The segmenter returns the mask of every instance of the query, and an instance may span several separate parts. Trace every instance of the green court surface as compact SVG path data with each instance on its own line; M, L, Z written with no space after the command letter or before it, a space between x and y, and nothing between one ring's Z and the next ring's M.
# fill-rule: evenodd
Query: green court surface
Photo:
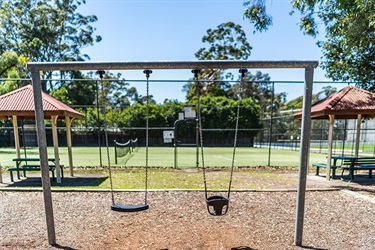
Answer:
M236 147L234 166L239 167L270 166L299 166L300 151L293 151L276 149L272 149L269 155L269 148ZM175 158L175 149L172 147L148 147L148 167L174 167L176 162L177 168L192 168L196 167L197 157L197 152L195 147L179 147ZM98 147L73 147L73 165L76 167L90 167L107 166L107 151L105 147L101 147L101 160ZM231 167L233 155L233 147L206 147L203 149L204 165L207 167ZM114 147L109 148L110 164L114 167L118 166L137 167L146 166L146 148L142 147L136 148L132 153L118 159L118 164L115 164L114 151ZM0 165L5 166L14 166L12 159L16 157L15 149L11 148L0 148ZM68 166L68 155L66 147L60 147L59 150L61 164ZM310 163L315 162L326 162L326 155L322 154L310 153ZM26 157L38 157L38 148L26 148ZM53 147L48 147L48 157L53 157ZM199 166L202 166L202 154L199 148ZM21 150L21 157L25 156L24 150Z

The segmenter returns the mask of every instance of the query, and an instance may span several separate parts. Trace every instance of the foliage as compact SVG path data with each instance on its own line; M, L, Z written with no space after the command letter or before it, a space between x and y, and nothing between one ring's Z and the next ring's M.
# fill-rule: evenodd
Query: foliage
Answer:
M206 96L201 99L202 110L201 108L202 126L205 128L234 128L236 120L237 113L237 109L238 101L221 96L217 97L213 96ZM243 98L241 102L239 122L239 128L252 128L256 129L262 127L259 119L260 113L259 106L255 104L251 98ZM197 106L197 102L192 102L193 105Z
M24 85L25 83L14 80L8 80L11 79L17 79L25 77L26 73L24 70L28 59L22 56L18 56L15 52L8 51L1 54L0 57L0 78L6 78L6 80L0 84L0 95L4 94Z
M201 48L195 55L198 59L203 60L220 60L243 59L247 59L250 55L252 47L250 45L247 41L245 32L243 31L241 26L237 25L232 22L228 22L219 25L216 30L208 29L207 31L207 35L203 36L202 41L204 43L208 43L210 47L206 48Z
M85 4L85 0L9 0L0 2L0 24L2 36L0 37L1 51L11 50L28 57L33 61L59 61L82 60L89 55L81 54L80 49L93 44L95 40L100 41L100 35L94 39L93 34L95 30L90 24L98 20L95 15L88 16L84 16L76 12L79 5Z
M244 1L244 4L243 4L246 8L243 15L245 19L249 19L250 23L254 23L254 28L256 29L252 32L254 33L257 31L266 31L271 24L272 26L272 16L268 15L266 11L266 9L265 0L252 0L250 1Z
M228 22L219 25L216 29L208 29L207 34L202 38L202 42L208 44L208 46L200 49L195 55L199 60L246 60L250 56L252 47L247 40L246 35L241 26L237 25L232 22ZM201 96L221 96L234 99L238 99L237 94L239 90L238 84L231 85L227 80L233 80L234 76L232 72L228 72L221 69L212 69L208 70L201 70L198 75L198 79L200 79L199 91ZM256 81L269 81L269 77L266 73L264 76L261 72L257 72L256 75L248 74L247 75L244 80L252 83L247 85L241 94L244 97L254 97L254 92L258 93L262 91L258 84L253 83ZM195 100L197 96L197 86L192 80L190 82L184 85L183 89L187 94L186 99L190 101Z
M255 103L259 105L261 109L261 115L271 111L271 103L273 100L274 106L274 111L281 109L284 104L286 100L286 93L284 92L275 94L274 91L273 84L270 80L269 74L264 74L258 70L254 75L250 73L246 74L242 82L234 84L232 88L234 93L239 93L243 97L247 97L253 99Z
M216 29L207 29L207 35L203 36L202 42L208 44L208 46L200 49L195 53L196 58L200 60L245 60L250 56L252 47L250 45L247 40L246 35L241 26L232 22L228 22L219 25ZM233 78L231 73L224 75L225 71L218 69L206 69L200 71L198 78L205 80L205 86L201 86L201 91L202 95L208 94L218 96L227 96L230 85L226 82L221 80L224 79ZM187 92L187 101L196 97L196 86L191 82L184 86L183 90Z
M321 131L317 134L311 134L311 140L319 140L322 138L327 138L328 134L328 130L322 129L322 125L324 125L323 121L312 120L315 121L311 123L312 131ZM285 104L283 109L290 112L291 115L302 109L303 105L303 96L299 96ZM317 92L317 93L312 95L312 103L315 103L324 99L338 90L335 87L327 86L322 88L322 91ZM300 136L297 132L301 125L299 121L290 121L285 123L285 127L287 131L286 134L289 134L296 138Z
M318 33L320 22L325 26L325 41L318 42L318 46L322 48L324 59L321 64L322 68L326 70L326 75L334 80L349 81L357 82L357 86L369 90L375 91L375 48L374 44L375 32L375 0L365 0L367 1L355 0L351 1L341 0L328 1L324 0L291 0L292 8L301 14L300 23L300 29L306 34L315 37ZM264 22L263 16L268 14L262 13L259 16L255 15L245 16L250 22L254 24L256 30L266 30L271 23ZM251 11L260 5L265 12L265 1L245 1L245 6L247 6L245 13ZM295 12L291 10L291 15Z
M312 103L315 103L319 101L324 99L330 95L338 91L337 90L335 87L329 86L327 86L322 88L322 91L317 92L317 93L312 95ZM302 109L303 103L303 96L300 96L286 103L284 109L291 110Z
M0 2L0 53L7 51L13 51L28 58L32 61L42 61L46 62L63 61L78 61L90 58L89 56L81 53L81 49L101 40L100 36L93 37L95 29L90 25L98 20L95 15L85 16L77 12L78 6L85 3L85 0L8 0ZM51 78L52 72L45 72L45 78ZM49 89L53 89L52 85ZM46 89L44 85L43 89Z

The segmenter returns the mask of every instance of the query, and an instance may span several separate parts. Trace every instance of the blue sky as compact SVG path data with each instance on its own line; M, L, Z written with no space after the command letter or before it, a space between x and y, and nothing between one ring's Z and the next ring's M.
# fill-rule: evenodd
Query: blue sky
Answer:
M243 19L244 8L242 0L87 0L86 4L80 7L78 11L84 15L95 14L99 20L93 24L97 29L95 34L102 35L103 41L82 51L88 54L92 61L151 61L174 60L196 60L194 54L203 47L202 38L209 28L214 29L220 24L231 21L242 26L253 49L249 60L320 60L322 55L321 51L316 45L317 39L324 39L323 33L316 39L303 35L298 26L298 14L290 16L291 6L289 0L267 0L267 10L273 17L273 24L267 32L253 34L253 28L248 21ZM162 102L165 98L184 101L185 93L181 92L183 83L153 83L150 87L150 93L154 95L157 102ZM304 70L298 69L262 69L262 73L269 73L273 81L304 81ZM189 70L155 70L150 79L158 80L185 80L193 77ZM275 84L276 92L288 92L288 100L303 95L303 84ZM122 71L122 76L128 80L144 79L143 71ZM314 81L329 81L319 67L315 70ZM144 95L144 86L139 84L134 84L140 93ZM315 83L314 92L319 91L324 85ZM332 85L339 90L346 85ZM249 69L254 74L256 70Z

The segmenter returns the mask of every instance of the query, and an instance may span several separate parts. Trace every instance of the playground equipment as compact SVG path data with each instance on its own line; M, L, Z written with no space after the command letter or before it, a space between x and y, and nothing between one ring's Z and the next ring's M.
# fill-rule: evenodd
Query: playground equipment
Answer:
M122 212L136 212L140 211L147 210L149 207L147 203L148 173L148 146L149 118L148 120L149 114L149 98L147 98L146 103L146 156L145 179L144 203L136 205L125 205L119 204L115 202L113 185L112 178L112 173L110 161L109 145L108 140L108 136L106 118L106 113L104 110L104 123L105 139L107 155L107 161L109 173L110 185L111 194L112 202L111 209L115 211ZM146 82L146 96L149 97L149 77L152 71L148 69L143 71L146 76L147 81ZM104 73L105 75L105 70L98 70L96 74L99 74L101 81L103 78ZM104 86L102 83L102 89Z
M235 130L233 148L232 161L230 175L229 185L227 193L227 197L222 196L220 195L216 195L208 197L205 164L204 160L203 141L201 115L200 90L199 84L198 77L199 70L195 69L196 70L192 70L197 87L196 86L197 91L198 109L198 126L200 141L201 150L202 168L204 183L205 194L207 209L209 213L214 216L219 216L224 215L228 212L229 206L230 197L232 181L234 166L237 142L238 128L240 109L241 97L239 92L238 100ZM245 75L248 71L245 67L238 70L241 74L240 89Z
M39 73L45 70L95 70L99 69L106 70L136 70L152 68L153 69L207 69L262 68L271 68L288 69L295 68L304 69L305 73L304 78L303 107L302 117L300 161L299 168L299 177L296 206L296 218L294 240L294 244L298 246L302 246L302 240L306 183L307 170L308 164L311 124L310 120L314 69L318 66L318 61L299 60L291 61L251 61L229 60L203 60L199 61L159 61L149 62L145 61L141 62L86 62L82 61L78 62L28 62L27 67L31 73L34 98L36 123L38 137L39 155L41 162L43 191L48 239L48 243L52 245L56 244L56 240L51 191L51 186L49 178L47 147L44 122L44 112L42 102L41 77Z

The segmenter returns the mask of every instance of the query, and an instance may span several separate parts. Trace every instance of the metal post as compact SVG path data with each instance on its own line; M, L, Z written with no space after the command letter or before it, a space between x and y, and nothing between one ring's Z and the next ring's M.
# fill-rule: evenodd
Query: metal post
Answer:
M98 142L99 154L100 166L102 169L102 161L101 144L101 134L100 117L100 112L99 107L100 107L99 103L98 92L99 92L98 81L96 81L96 100L97 116L97 120L98 138Z
M328 143L327 160L326 177L326 178L329 182L330 178L331 168L332 150L333 132L334 129L335 115L331 114L329 116L329 126Z
M272 140L272 136L273 130L272 132L273 122L273 114L274 96L274 82L272 82L271 89L271 109L270 113L269 130L269 144L268 161L268 166L270 166L271 156L271 150Z
M197 120L201 118L200 117L196 119L196 168L200 167L199 166L199 149L200 145L199 140L199 120Z
M114 140L114 146L115 160L115 164L118 164L117 155L117 147L116 140ZM130 151L132 147L131 144L131 138L130 140Z
M1 162L0 163L0 183L3 183L2 173L2 169Z
M314 70L313 66L309 66L305 68L305 78L304 89L303 102L302 123L301 144L299 168L299 176L297 197L296 212L296 220L295 227L294 244L301 247L302 241L305 199L306 184L309 155L310 141L311 121L310 117L311 113L312 91L313 85L313 78Z
M177 125L179 121L180 120L176 120L174 123L174 169L177 169L177 161L178 163L177 156L177 145L178 147L177 143L178 143L177 133L178 135L177 130Z
M201 113L200 100L201 96L200 89L200 83L198 80L198 75L200 72L201 71L197 69L193 69L192 72L194 75L194 79L196 83L196 84L197 104L198 114L196 117L196 168L200 167L199 166L199 147L203 147L204 146L200 144L200 131L202 131L201 124L202 120L201 119ZM203 163L203 158L202 161Z
M41 83L40 78L39 71L33 70L31 73L32 77L35 112L36 128L38 141L39 153L41 168L41 175L44 200L46 220L47 225L48 241L49 244L52 245L56 244L55 230L53 210L51 190L51 186L49 174L48 160L47 149L47 144L44 123L44 114L42 100Z

